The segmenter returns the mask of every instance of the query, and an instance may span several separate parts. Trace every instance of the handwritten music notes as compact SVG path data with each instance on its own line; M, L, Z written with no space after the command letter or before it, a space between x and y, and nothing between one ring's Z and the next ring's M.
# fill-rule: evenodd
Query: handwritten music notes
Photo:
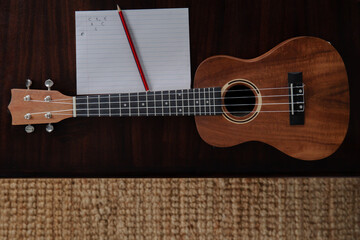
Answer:
M77 76L77 94L94 94L107 93L138 92L145 91L141 79L117 10L107 11L79 11L75 12L76 22L76 54ZM151 91L152 90L189 89L191 83L190 60L189 31L188 12L187 8L169 9L129 10L123 10L129 30Z

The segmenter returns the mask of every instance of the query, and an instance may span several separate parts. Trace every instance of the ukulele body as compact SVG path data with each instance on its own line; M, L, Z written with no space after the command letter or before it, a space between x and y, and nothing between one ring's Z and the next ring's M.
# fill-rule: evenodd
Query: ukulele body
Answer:
M255 99L252 109L244 109L250 113L237 116L230 113L216 116L196 116L195 120L198 131L202 139L209 144L218 147L228 147L249 141L259 141L270 145L290 156L305 160L315 160L324 158L335 152L341 144L347 132L349 117L349 89L345 66L339 54L331 44L323 40L312 37L297 37L283 42L266 53L256 58L244 60L228 56L214 56L203 61L197 69L194 80L194 88L215 87L222 86L222 94L224 98L233 91L232 97L242 97L246 100L247 95L240 89L250 89ZM288 73L301 72L304 92L304 123L299 125L290 125L291 106L289 98L291 94L289 90ZM238 106L243 102L238 101Z

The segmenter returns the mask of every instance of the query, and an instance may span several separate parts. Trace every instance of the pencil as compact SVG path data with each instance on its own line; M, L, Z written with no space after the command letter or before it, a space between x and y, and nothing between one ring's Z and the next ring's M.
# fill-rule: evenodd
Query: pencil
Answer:
M146 91L149 91L148 85L147 84L146 79L144 74L139 60L134 46L129 32L127 26L124 16L119 6L117 5L118 12L124 29L129 43L131 49L136 63L142 80L144 87Z

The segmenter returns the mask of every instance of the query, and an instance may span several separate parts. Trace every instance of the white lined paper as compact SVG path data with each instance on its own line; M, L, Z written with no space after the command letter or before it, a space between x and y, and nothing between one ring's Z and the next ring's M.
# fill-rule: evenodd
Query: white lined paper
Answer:
M117 10L110 10L106 11L79 11L75 12L76 26L76 55L77 77L77 94L96 94L109 93L140 92L145 90ZM189 89L191 82L190 57L188 8L171 8L169 9L127 10L123 10L126 21L150 90Z

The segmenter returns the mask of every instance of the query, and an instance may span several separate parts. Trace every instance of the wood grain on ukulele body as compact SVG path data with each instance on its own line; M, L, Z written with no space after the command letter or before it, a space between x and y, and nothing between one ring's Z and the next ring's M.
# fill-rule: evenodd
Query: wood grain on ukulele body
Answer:
M349 117L349 91L346 71L342 59L335 49L326 41L311 37L297 37L283 42L268 52L256 58L247 60L226 56L217 56L211 57L202 62L196 71L193 89L124 94L95 95L71 97L65 96L56 91L12 89L12 99L9 107L13 120L13 125L51 123L70 117L137 116L195 116L196 125L201 138L211 145L219 147L229 147L248 141L262 141L293 157L305 160L316 160L329 156L340 146L347 132ZM50 96L51 101L45 101L46 96Z
M235 79L246 79L254 84L259 88L268 90L260 90L262 97L262 104L261 111L254 120L244 124L235 124L222 116L208 117L195 117L198 131L203 140L214 146L228 147L247 141L260 141L271 145L283 152L293 157L306 160L320 159L326 157L335 152L343 140L347 132L349 117L349 93L347 76L344 64L339 54L328 42L317 38L309 37L299 37L285 41L263 55L253 59L246 60L225 56L215 56L207 59L199 66L195 75L194 88L217 86L222 86ZM304 110L305 120L303 125L290 125L288 112L264 112L269 111L284 110L289 106L269 105L264 105L268 103L283 102L288 101L288 96L276 98L264 96L283 95L288 95L288 89L271 89L288 86L288 72L302 72L304 88Z

